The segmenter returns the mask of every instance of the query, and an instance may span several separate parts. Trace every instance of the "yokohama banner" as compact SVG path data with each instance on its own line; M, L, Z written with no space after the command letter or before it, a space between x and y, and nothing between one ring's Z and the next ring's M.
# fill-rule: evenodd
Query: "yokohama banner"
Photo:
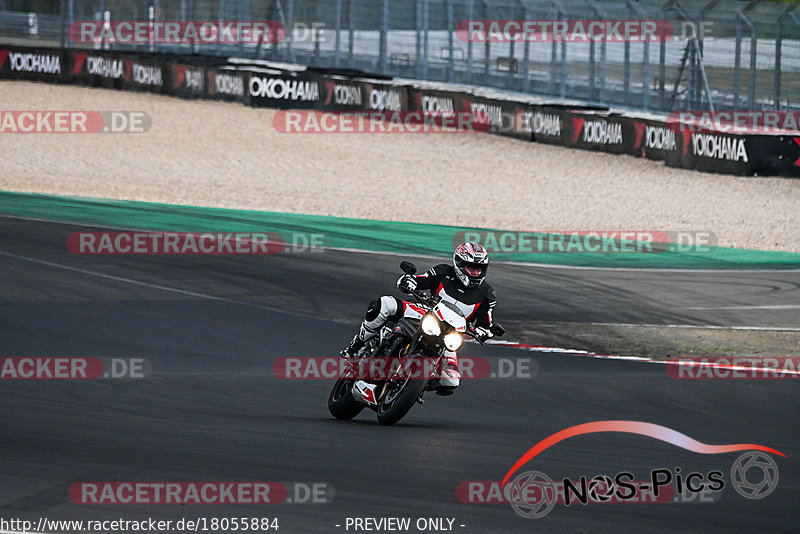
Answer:
M680 166L682 152L684 145L684 133L671 128L663 121L649 120L632 118L634 133L632 154L638 156L649 159L667 161L674 166Z
M368 79L360 72L349 77L341 72L292 71L253 65L242 67L241 61L221 62L217 57L140 54L98 50L78 50L0 45L0 79L82 84L108 88L156 92L187 98L208 98L243 102L251 105L285 109L313 109L321 111L418 112L444 116L466 112L489 125L490 132L522 139L663 161L667 166L739 175L775 175L800 177L800 135L792 132L780 133L739 132L677 127L666 118L643 117L589 107L577 108L554 103L542 105L502 97L500 93L489 96L440 87L410 86L383 80Z
M362 109L366 111L410 111L408 89L406 86L394 85L390 83L379 83L369 80L365 80L364 86L365 98Z
M570 118L564 108L552 106L534 106L533 115L531 120L532 140L538 142L563 145L567 144L567 133L566 123Z
M111 89L122 89L127 69L125 59L125 55L117 52L101 51L92 51L92 52L73 50L69 52L71 59L71 65L69 75L71 81L78 84L96 86Z
M635 136L632 121L619 114L607 112L586 112L578 110L571 110L568 114L569 118L566 122L566 131L567 135L566 144L568 146L617 154L635 154L633 143Z
M174 96L186 98L203 98L206 94L206 68L201 65L176 62L169 64L171 70L170 74L171 82L166 92Z
M61 49L15 47L0 45L0 79L10 79L33 80L59 83L68 81L67 52Z
M323 98L323 83L321 77L303 73L274 71L270 69L255 69L249 73L248 84L248 93L250 105L258 107L268 107L282 109L314 109Z
M317 103L317 109L323 111L361 111L365 110L368 104L370 95L367 82L362 80L351 79L338 76L323 76L323 80L321 88L323 93L322 97Z
M476 121L489 123L489 132L530 141L532 141L534 106L526 103L493 99L472 95L464 95L461 99L461 111L473 114Z
M668 165L696 169L702 171L741 175L768 174L778 174L790 176L800 176L800 169L797 165L799 147L790 136L752 135L729 135L711 132L681 132L683 141L677 163L671 159L666 160Z
M249 78L247 74L232 67L226 67L206 67L206 73L205 98L212 99L245 102L247 97L248 86Z
M125 74L123 80L123 88L133 90L154 92L171 94L172 82L172 63L167 61L163 61L155 55L152 58L147 56L134 56L124 60L125 66Z
M800 177L800 136L782 135L755 135L747 137L746 147L752 160L752 171L765 175L771 175L776 174L781 176Z
M467 94L458 92L451 92L415 87L409 87L409 100L410 110L423 113L450 116L463 111L462 100Z
M704 171L739 175L772 174L787 176L800 176L800 138L787 135L753 135L731 134L712 131L699 131L695 132L679 128L665 121L632 118L635 133L634 148L636 154L649 159L665 161L668 166Z

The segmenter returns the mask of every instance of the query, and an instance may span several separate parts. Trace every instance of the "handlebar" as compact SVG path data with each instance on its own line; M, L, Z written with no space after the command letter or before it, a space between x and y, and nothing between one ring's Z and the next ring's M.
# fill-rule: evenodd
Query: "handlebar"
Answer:
M422 291L417 290L413 290L410 295L415 297L417 301L431 308L435 307L439 303L441 299L438 295L429 294Z
M414 290L408 294L415 297L417 301L431 309L437 305L441 301L441 297L437 295L426 293L418 290ZM465 333L469 335L477 340L476 334L476 330L470 323L466 323L466 328Z

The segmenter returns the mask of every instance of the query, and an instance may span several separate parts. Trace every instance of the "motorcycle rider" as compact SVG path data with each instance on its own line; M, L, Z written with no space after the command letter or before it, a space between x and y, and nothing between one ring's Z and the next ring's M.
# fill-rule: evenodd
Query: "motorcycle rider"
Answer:
M455 247L452 266L445 263L437 265L420 275L402 275L397 282L397 288L406 293L410 293L416 289L428 291L453 304L461 310L469 323L475 327L477 340L482 342L492 337L493 313L496 302L495 289L485 280L489 263L488 253L482 244L466 242ZM400 318L409 316L420 317L419 308L412 303L392 296L383 296L370 303L359 331L346 349L341 352L343 357L354 357L369 339L376 335L387 321L398 322ZM447 363L435 389L438 395L450 395L461 384L456 352L446 351Z

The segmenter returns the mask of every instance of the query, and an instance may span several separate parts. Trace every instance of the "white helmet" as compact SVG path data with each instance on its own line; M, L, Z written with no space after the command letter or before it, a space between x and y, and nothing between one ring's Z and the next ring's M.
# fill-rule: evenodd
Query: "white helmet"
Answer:
M472 288L477 287L482 283L486 276L489 263L488 253L484 247L478 243L465 242L457 246L454 251L453 260L456 275L464 286Z

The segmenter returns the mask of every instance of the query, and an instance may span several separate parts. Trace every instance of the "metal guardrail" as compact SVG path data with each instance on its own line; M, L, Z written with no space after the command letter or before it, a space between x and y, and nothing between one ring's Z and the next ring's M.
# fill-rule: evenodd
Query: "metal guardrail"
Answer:
M29 4L56 5L55 11L18 12L0 9L0 39L23 43L165 52L198 53L276 60L328 67L352 68L401 77L477 85L651 111L747 109L751 110L800 109L800 20L796 3L781 3L768 0L342 0L61 0ZM73 43L67 30L74 21L276 20L291 31L281 43L187 44L146 43L123 45ZM676 37L660 42L464 42L454 31L462 20L591 20L664 20L675 29ZM0 6L14 6L14 2L0 2Z

